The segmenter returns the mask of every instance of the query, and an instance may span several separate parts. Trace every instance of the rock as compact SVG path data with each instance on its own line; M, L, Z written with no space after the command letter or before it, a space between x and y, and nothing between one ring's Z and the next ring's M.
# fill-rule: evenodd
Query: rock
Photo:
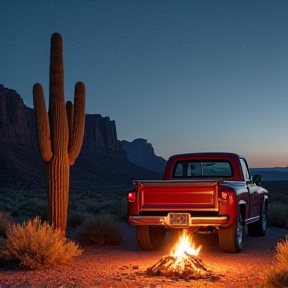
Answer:
M163 158L154 154L154 149L150 143L148 143L146 139L139 138L137 139L136 139L131 142L124 140L121 141L122 147L126 150L127 154L128 157L131 162L135 164L160 173L163 175L166 164L166 160Z
M25 190L37 190L45 189L46 185L46 165L40 155L37 136L34 109L26 107L20 95L14 90L6 88L0 84L0 189ZM133 179L157 179L159 174L135 165L127 158L127 154L117 137L116 123L108 117L103 117L98 114L91 115L87 113L85 121L85 131L83 143L79 156L71 167L70 174L70 190L94 190L107 184L114 185L116 190L118 185L127 186L132 184Z

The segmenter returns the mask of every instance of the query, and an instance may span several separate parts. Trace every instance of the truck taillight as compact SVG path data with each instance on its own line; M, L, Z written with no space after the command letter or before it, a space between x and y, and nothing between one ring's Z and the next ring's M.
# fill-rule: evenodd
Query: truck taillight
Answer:
M220 194L220 198L224 200L227 200L229 197L229 192L227 191L221 191Z
M222 200L227 200L229 197L229 189L227 187L223 188L224 187L220 188L219 194L219 198Z
M236 193L234 189L230 187L221 187L219 193L219 198L222 200L227 200L231 194Z
M136 192L129 192L128 195L128 202L135 202L136 198Z

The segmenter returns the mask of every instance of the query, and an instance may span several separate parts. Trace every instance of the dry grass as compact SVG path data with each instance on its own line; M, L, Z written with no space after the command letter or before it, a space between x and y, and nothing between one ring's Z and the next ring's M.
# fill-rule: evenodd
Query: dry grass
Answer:
M286 240L279 241L276 247L276 262L274 266L270 268L270 270L267 275L267 282L265 287L288 287L288 238L286 235Z
M55 229L46 223L47 222L42 223L39 217L34 218L34 219L22 224L9 224L6 231L7 238L3 244L2 240L0 255L9 261L17 261L21 267L31 269L38 269L54 267L60 264L66 264L74 256L81 255L82 252L74 242L68 241L60 230Z

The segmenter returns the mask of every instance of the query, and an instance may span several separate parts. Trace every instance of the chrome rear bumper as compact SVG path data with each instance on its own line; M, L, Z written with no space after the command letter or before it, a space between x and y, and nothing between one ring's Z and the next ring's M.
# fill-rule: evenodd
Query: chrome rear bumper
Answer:
M162 216L142 216L136 215L138 216L129 216L129 224L133 226L143 225L160 226L165 226L169 228L185 228L201 226L219 226L227 224L229 220L228 216L203 217L189 217L189 220L188 225L171 225L169 222L168 217Z

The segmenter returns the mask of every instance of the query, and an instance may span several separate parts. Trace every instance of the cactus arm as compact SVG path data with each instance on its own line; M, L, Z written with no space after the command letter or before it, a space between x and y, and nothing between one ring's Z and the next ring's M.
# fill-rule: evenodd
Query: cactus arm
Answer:
M37 126L38 138L40 153L43 159L43 160L47 162L51 160L53 153L51 147L50 130L48 114L47 114L42 85L38 83L36 83L33 87L33 98L35 114L36 122Z
M80 152L84 136L85 120L85 87L84 83L80 82L77 82L75 86L74 107L74 111L73 126L72 133L70 139L68 155L70 162L70 163L74 163L75 160L78 156Z

